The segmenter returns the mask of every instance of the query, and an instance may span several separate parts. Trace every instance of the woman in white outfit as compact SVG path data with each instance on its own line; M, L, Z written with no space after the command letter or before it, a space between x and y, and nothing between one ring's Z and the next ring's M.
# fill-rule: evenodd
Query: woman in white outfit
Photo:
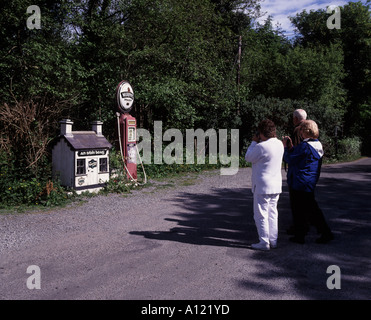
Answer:
M245 160L252 163L252 190L254 197L254 218L259 237L260 243L252 244L252 248L260 250L268 250L277 246L278 230L278 214L277 205L280 193L282 192L282 176L281 172L284 149L283 143L276 138L276 128L274 123L270 120L263 120L258 127L258 133L253 138L253 140L246 153Z

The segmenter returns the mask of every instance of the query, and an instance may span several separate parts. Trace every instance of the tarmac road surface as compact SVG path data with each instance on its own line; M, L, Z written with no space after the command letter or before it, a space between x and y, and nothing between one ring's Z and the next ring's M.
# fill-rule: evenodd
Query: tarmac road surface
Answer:
M278 248L267 252L251 250L248 246L258 240L252 212L252 196L250 190L251 168L242 168L235 176L221 176L218 171L163 181L125 196L116 194L94 197L81 204L72 204L65 208L17 214L1 213L0 218L0 299L52 299L195 300L199 300L314 299L371 299L371 158L364 158L354 162L324 166L317 188L317 199L336 237L330 244L321 245L314 242L318 235L311 229L304 245L289 243L286 233L291 221L286 182L279 203L279 235ZM36 271L29 266L37 266L41 276L36 279ZM329 283L340 285L340 289L327 287ZM340 274L334 272L329 266L337 266ZM38 284L41 289L28 289Z

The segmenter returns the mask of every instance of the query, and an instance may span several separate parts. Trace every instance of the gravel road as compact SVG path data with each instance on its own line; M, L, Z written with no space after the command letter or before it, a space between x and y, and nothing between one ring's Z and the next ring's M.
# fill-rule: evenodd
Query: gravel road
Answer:
M153 183L149 186L126 195L114 194L89 198L85 201L71 204L64 208L28 212L16 214L4 213L0 214L0 299L126 299L152 300L165 299L221 299L225 300L288 299L371 299L371 257L370 250L371 214L370 210L371 178L371 159L367 158L351 163L324 166L317 190L317 198L335 234L335 240L326 245L315 244L316 233L312 230L304 245L290 243L285 232L291 221L286 183L279 202L279 241L277 249L264 252L251 250L248 245L258 240L252 214L252 196L250 190L251 168L242 168L235 176L222 176L216 171ZM29 290L26 284L29 276L26 269L31 265L39 266L41 274L41 289ZM329 289L326 284L330 274L326 272L329 265L337 265L341 271L341 289Z

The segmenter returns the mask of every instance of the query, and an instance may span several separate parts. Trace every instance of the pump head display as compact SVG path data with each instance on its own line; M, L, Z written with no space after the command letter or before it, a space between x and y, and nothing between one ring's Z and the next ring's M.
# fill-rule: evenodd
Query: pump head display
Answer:
M117 107L119 112L122 113L128 113L131 109L133 105L134 99L134 92L129 82L124 80L119 83L119 84L116 91L117 101Z

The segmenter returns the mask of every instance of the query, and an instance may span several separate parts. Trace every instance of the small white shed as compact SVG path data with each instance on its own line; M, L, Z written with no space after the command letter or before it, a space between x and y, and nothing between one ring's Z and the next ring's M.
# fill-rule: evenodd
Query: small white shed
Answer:
M92 124L92 131L72 131L73 122L68 119L60 120L61 128L60 134L53 144L52 153L53 177L59 180L62 186L71 187L78 193L85 191L95 192L100 190L106 183L109 179L109 153L112 146L102 134L102 126L103 122L95 120Z

